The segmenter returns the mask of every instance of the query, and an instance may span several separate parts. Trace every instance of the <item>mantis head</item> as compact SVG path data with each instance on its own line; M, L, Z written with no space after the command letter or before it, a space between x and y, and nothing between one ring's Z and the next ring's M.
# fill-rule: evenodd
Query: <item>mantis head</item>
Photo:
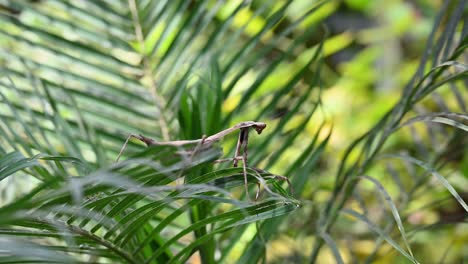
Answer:
M266 124L265 123L257 122L256 122L254 126L253 126L259 135L260 134L261 134L263 130L264 129L266 128Z

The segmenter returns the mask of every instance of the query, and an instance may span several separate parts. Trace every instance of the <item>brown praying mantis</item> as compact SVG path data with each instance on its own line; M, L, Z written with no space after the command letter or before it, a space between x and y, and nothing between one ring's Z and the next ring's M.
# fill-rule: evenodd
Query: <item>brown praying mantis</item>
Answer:
M248 143L249 129L252 128L256 130L257 134L261 134L266 127L266 123L251 121L245 121L227 129L221 131L213 135L206 137L205 136L200 139L190 140L183 140L159 142L153 139L140 135L130 134L127 138L116 160L117 161L119 160L128 143L131 138L137 139L149 146L181 146L189 144L197 144L198 147L209 146L215 142L219 141L227 135L239 130L240 131L236 147L235 153L233 158L215 160L214 162L216 163L233 161L233 167L238 167L238 161L242 161L243 167L244 182L247 196L248 196L248 183L247 178L248 156ZM287 181L291 193L292 189L289 179L283 176L275 175L273 176L276 178ZM260 184L257 182L257 192L255 198L257 201L260 191ZM258 173L265 171L255 168L251 168ZM197 148L193 151L196 152Z

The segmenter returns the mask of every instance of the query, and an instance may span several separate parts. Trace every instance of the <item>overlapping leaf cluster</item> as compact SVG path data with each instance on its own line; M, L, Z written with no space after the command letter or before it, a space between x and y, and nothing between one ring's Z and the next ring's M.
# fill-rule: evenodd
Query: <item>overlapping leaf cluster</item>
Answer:
M215 133L237 122L240 116L268 122L268 138L251 140L249 156L251 165L267 159L266 169L279 160L281 152L294 142L318 107L320 55L321 45L304 45L305 38L320 28L303 24L322 4L312 6L297 19L278 29L292 3L264 3L256 9L247 0L234 3L219 1L131 1L9 1L1 3L1 64L0 145L2 178L14 195L6 192L1 213L1 248L7 252L1 261L116 261L136 263L149 262L184 262L198 250L202 260L208 263L228 258L236 242L246 231L247 224L280 216L298 208L299 203L284 190L274 174L248 169L249 183L261 182L263 191L260 200L254 203L239 194L244 182L241 168L213 169L212 161L222 156L218 147L195 154L192 149L152 148L140 154L142 147L130 143L123 162L113 163L128 133L140 133L158 140L192 139ZM301 193L305 174L312 164L295 169L310 160L315 161L326 143L318 140L319 129L304 153L282 172L296 172L291 185ZM288 64L294 64L294 75L281 87L269 87L270 79ZM277 112L277 101L294 101L294 107L278 121L268 118ZM294 133L284 136L283 131L293 115L301 118ZM238 21L239 16L252 10L251 19L242 25ZM33 182L23 187L22 179ZM304 60L302 50L310 53ZM270 157L271 149L280 150ZM27 252L20 250L26 246L32 250ZM291 35L302 35L297 39L291 39Z

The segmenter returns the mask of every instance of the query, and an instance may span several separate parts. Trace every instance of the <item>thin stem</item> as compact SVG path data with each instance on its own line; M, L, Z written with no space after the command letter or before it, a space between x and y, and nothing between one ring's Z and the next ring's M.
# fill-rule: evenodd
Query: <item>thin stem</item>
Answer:
M152 94L155 99L155 103L160 115L158 119L159 124L163 138L166 142L170 140L168 125L168 123L163 113L163 107L165 104L165 100L158 94L157 89L155 84L156 82L153 76L146 53L144 37L141 25L140 25L138 12L137 7L135 0L128 0L129 7L131 12L136 36L140 46L140 53L142 57L144 71L146 76L149 78L150 87Z

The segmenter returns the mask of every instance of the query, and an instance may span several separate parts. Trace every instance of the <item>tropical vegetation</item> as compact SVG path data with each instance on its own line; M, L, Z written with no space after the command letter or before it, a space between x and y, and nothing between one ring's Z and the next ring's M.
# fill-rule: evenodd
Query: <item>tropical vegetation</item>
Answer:
M468 30L466 1L360 1L356 0L292 1L243 0L205 1L174 0L50 1L0 1L0 263L334 263L461 263L468 259L467 198L468 168L467 60ZM260 135L251 131L248 141L248 160L234 168L231 162L216 162L236 156L237 137L247 130L236 130L215 144L204 144L206 138L248 119L267 124ZM125 143L129 134L142 135L161 143L148 146L134 138ZM160 142L197 139L191 144L165 144Z

